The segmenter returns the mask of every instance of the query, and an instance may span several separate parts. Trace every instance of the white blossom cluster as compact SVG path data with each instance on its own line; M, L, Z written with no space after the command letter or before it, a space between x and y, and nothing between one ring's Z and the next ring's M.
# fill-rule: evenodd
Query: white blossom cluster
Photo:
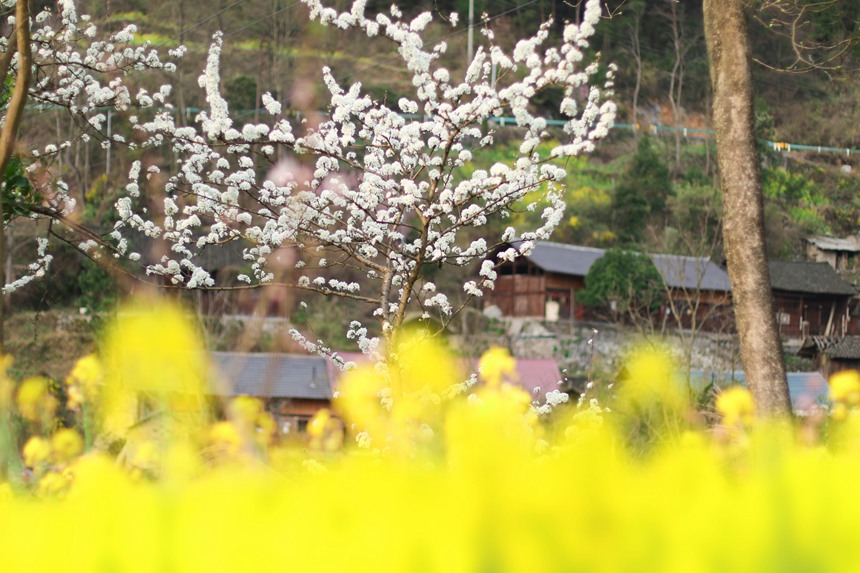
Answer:
M278 102L268 93L262 99L271 121L237 126L220 92L219 59L223 39L216 33L201 80L208 107L193 127L177 127L167 111L136 125L150 147L170 142L183 167L167 180L168 203L162 224L131 211L138 183L134 172L126 196L118 201L119 229L131 228L171 242L170 253L147 269L185 287L206 286L211 279L193 262L201 249L236 240L245 242L244 255L253 273L241 278L253 284L271 282L270 255L286 244L305 250L323 247L365 271L372 284L365 285L305 274L297 278L296 287L373 302L384 331L399 325L408 306L418 304L427 318L431 311L450 317L458 308L446 294L421 279L422 265L464 265L480 260L479 278L463 285L468 299L494 287L498 265L528 251L537 239L546 239L561 219L564 207L557 184L566 174L553 159L591 151L596 141L606 135L615 117L615 105L606 98L611 92L612 71L602 88L592 85L598 65L584 63L584 51L600 15L599 1L589 0L581 25L566 24L561 45L549 45L550 25L544 25L534 36L520 41L510 55L494 44L488 31L489 48L479 48L462 81L456 80L438 61L447 48L445 41L428 45L422 36L433 18L428 12L406 22L395 7L390 14L366 15L363 1L356 1L348 12L339 12L315 0L305 0L313 18L324 24L363 30L369 37L382 36L395 43L404 66L411 73L414 95L391 106L363 94L360 82L341 86L328 68L323 69L323 80L331 98L327 121L296 134ZM514 238L516 231L510 227L502 237L462 242L464 229L486 225L490 217L506 217L512 207L537 189L545 189L541 227L519 235L520 247L493 256L496 245ZM514 116L524 135L518 158L475 171L469 179L457 180L453 171L471 162L474 149L493 144L493 133L483 120L502 114ZM550 140L545 120L530 113L532 98L549 87L561 87L564 96L558 113L567 119L565 141L544 152L538 144ZM275 147L315 158L307 176L282 168L266 169ZM366 329L350 326L350 334L367 353L375 352L377 341L366 338ZM494 64L505 81L491 82L491 71Z
M553 409L560 405L569 401L569 395L561 390L555 389L546 393L545 398L545 403L539 406L534 407L535 412L540 415L545 415L551 413Z
M4 286L2 290L4 295L10 293L26 285L35 280L43 277L46 273L50 264L53 259L52 255L47 253L48 243L48 239L41 237L37 239L37 260L28 265L28 272L23 276Z
M586 62L585 50L600 16L600 0L588 0L581 24L565 24L562 38L551 41L549 23L507 53L494 43L492 32L485 29L485 47L479 47L463 78L456 78L439 63L448 43L427 43L423 37L433 17L427 12L407 22L394 6L388 14L365 15L365 0L357 0L347 13L323 6L320 0L305 0L312 18L323 24L355 29L393 41L405 69L412 75L413 94L392 104L373 100L358 83L342 86L327 67L321 75L331 99L326 119L316 126L294 124L271 93L261 98L268 116L263 123L239 125L221 94L220 65L222 34L214 35L205 69L199 79L207 107L190 126L177 125L169 99L170 87L132 95L123 82L123 73L140 68L173 69L148 47L131 47L132 26L101 42L86 16L77 17L71 0L63 0L58 18L47 12L39 14L33 40L40 61L53 61L52 73L40 75L31 97L37 102L65 107L84 120L82 137L104 132L103 106L152 108L132 121L138 147L169 148L181 166L165 178L163 209L149 211L140 196L144 177L148 182L158 170L133 164L124 193L116 202L117 223L105 240L114 256L140 259L131 249L136 235L167 242L160 260L142 261L147 271L178 287L203 288L214 286L211 274L200 264L202 251L238 241L251 271L236 278L252 285L274 281L273 255L286 246L308 255L323 249L328 261L303 268L293 287L369 302L386 335L403 323L407 309L420 308L422 318L449 318L470 299L495 286L498 265L528 252L536 240L548 238L563 216L564 204L558 184L567 175L556 159L591 151L612 125L616 109L611 99L613 66L600 86L595 82L598 64ZM513 116L524 140L516 157L458 180L454 172L472 162L474 150L494 144L491 116ZM480 271L456 299L422 278L426 265L467 265L477 262ZM491 218L508 218L513 208L537 209L540 205L541 226L526 233L508 227L501 236L464 240L467 229L484 227ZM548 88L558 88L564 94L557 114L566 119L564 141L551 146L546 120L531 113L533 99ZM361 270L369 279L362 283L333 279L327 268L340 265ZM368 337L366 327L350 325L350 334L366 354L377 353L378 340ZM282 158L293 154L310 158L310 170ZM516 237L518 246L498 253L498 246ZM292 334L317 351L323 346Z
M76 139L101 141L103 146L113 142L134 148L117 133L108 138L106 122L107 109L123 111L132 107L169 106L170 85L162 86L155 94L140 90L134 96L126 83L126 75L136 71L151 70L176 71L173 63L163 61L148 43L138 44L134 42L135 26L129 26L102 39L97 39L98 31L88 15L78 15L73 0L60 0L55 7L46 7L31 19L31 46L33 73L28 95L28 105L49 109L63 108L68 111L77 127L77 132L73 139L52 143L30 153L38 161L28 164L27 173L35 173L39 167L50 168L58 153L71 147ZM42 207L31 214L33 218L46 217L65 226L72 234L80 232L75 212L76 205L65 182L56 179L47 190L41 183L39 191L44 200ZM105 250L134 259L136 255L127 251L129 243L120 233L110 236L88 235L80 245L82 251L96 258ZM37 260L29 266L28 274L4 286L4 292L10 292L44 275L52 256L47 254L48 240L39 237ZM0 49L4 52L14 48L10 43L15 41L14 34L11 39L0 38ZM20 56L16 52L11 61L10 75L17 74ZM15 29L15 16L8 16L8 29ZM185 50L181 48L172 52L171 56L180 57ZM117 208L131 211L131 206L124 203Z

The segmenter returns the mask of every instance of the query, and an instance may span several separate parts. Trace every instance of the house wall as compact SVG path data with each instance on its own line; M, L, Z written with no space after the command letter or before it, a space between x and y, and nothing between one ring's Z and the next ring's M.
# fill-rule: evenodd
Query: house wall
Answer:
M270 400L267 405L267 410L273 414L280 434L292 434L304 432L308 423L320 410L331 407L331 401L320 399L295 399L282 398Z
M664 306L663 313L670 312L666 319L671 326L678 326L680 316L680 327L686 329L695 328L701 331L721 333L734 332L734 317L731 302L731 296L724 292L712 291L694 291L674 289L670 291L677 316Z
M576 305L576 293L584 288L584 277L569 276L551 273L515 274L502 275L497 278L494 290L486 294L486 303L498 306L504 316L523 317L545 317L547 300L554 300L560 304L559 318L563 320L582 319L584 310L581 305Z
M806 252L808 259L818 262L825 262L838 271L844 271L856 268L857 253L853 251L843 250L823 250L813 244L808 242Z
M788 338L801 338L813 335L823 335L838 336L846 334L855 334L858 328L856 321L848 313L848 304L851 297L837 296L774 292L774 307L777 314L777 324L781 336Z
M812 243L807 243L806 253L807 255L807 259L818 262L825 262L835 269L837 268L837 259L835 251L824 251Z
M559 320L599 320L603 317L597 312L577 302L577 294L585 288L584 277L554 273L545 273L530 263L525 265L501 267L494 290L486 294L486 304L499 306L503 316L540 318L545 316L547 300L553 300L559 303ZM697 328L714 332L724 332L732 326L730 293L705 290L701 291L674 289L670 294L679 306L693 308L696 295L700 300L696 322ZM693 322L691 314L683 319L683 328L690 328ZM678 322L671 316L667 316L668 324L675 326ZM662 316L655 319L662 320Z
M852 359L837 359L831 358L824 353L817 353L813 359L814 366L826 379L834 374L844 370L856 370L860 369L860 360Z

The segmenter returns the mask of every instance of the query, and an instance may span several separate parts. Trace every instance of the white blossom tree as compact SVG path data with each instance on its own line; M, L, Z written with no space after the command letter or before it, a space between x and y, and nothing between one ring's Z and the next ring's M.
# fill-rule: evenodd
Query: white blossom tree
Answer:
M326 118L318 124L294 125L277 100L267 93L261 98L269 116L266 123L240 125L234 120L220 91L221 34L214 36L205 71L198 80L208 106L190 126L178 125L168 85L153 93L141 89L133 96L125 82L125 72L143 68L171 69L148 47L129 47L130 28L105 41L95 41L96 30L65 0L55 26L55 16L37 16L33 31L34 55L56 63L31 88L30 99L64 107L81 119L81 137L105 137L103 106L141 110L129 118L136 133L135 143L114 140L134 148L171 149L181 167L165 176L159 207L142 194L160 168L134 161L123 196L116 203L117 224L104 235L81 227L74 216L74 205L59 182L49 200L32 211L64 225L63 238L75 236L78 247L94 258L131 261L167 286L194 289L217 287L203 253L230 245L239 245L251 271L236 277L240 289L276 283L275 259L286 251L294 253L295 280L283 286L357 300L371 305L386 337L398 330L410 309L447 320L461 308L422 276L425 265L478 265L478 277L463 284L466 301L493 287L498 265L528 252L536 239L547 239L562 217L564 206L557 184L566 176L560 160L591 151L613 124L616 105L610 100L613 66L597 86L598 61L587 62L586 49L600 17L600 1L588 0L580 25L564 24L561 41L552 41L548 22L508 53L495 44L492 30L484 28L485 46L478 49L463 78L455 79L439 62L447 47L445 40L430 44L423 37L433 17L427 12L408 22L394 6L388 14L365 16L364 1L357 0L350 11L341 13L314 0L303 0L315 21L393 41L415 91L392 106L363 94L361 84L340 85L328 68L321 73L331 99ZM472 161L474 149L494 145L491 117L512 115L523 135L518 157L458 180L456 170ZM541 227L523 232L509 226L500 236L463 239L472 230L519 209L542 209ZM558 112L566 121L561 142L548 133L546 119L535 115L532 100L551 86L562 91ZM380 341L369 336L366 326L353 320L348 333L366 354L374 355ZM324 266L358 268L368 279L361 282L341 280ZM168 246L153 259L140 246L142 237ZM41 168L50 168L51 148L39 151ZM325 351L322 341L310 342L295 333L312 350ZM519 248L497 249L517 236Z

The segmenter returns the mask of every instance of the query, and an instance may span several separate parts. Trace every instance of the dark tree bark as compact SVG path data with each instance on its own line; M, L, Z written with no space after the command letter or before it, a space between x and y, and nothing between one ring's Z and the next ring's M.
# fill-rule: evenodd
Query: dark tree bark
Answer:
M742 359L748 383L761 415L789 415L791 410L780 341L775 318L764 240L764 218L759 159L755 141L750 49L742 0L703 0L705 30L713 91L713 126L716 134L717 154L723 197L723 235Z

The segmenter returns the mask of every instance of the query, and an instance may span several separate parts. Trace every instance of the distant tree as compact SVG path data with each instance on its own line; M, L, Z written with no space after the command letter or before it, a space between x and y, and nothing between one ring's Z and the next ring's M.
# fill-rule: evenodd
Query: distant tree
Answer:
M579 295L579 300L586 306L608 310L615 319L624 317L632 318L658 311L664 296L663 280L650 257L640 253L615 248L607 250L604 255L591 266L585 278L585 288Z
M769 54L767 60L759 58L756 62L767 67L797 73L816 71L823 71L829 75L838 75L850 68L845 63L853 56L857 56L857 49L860 44L860 36L857 25L860 20L860 6L857 2L838 0L757 0L753 5L757 9L752 12L752 17L769 31L788 40L790 51L777 50Z
M636 151L615 192L613 203L613 211L615 215L614 225L617 233L622 241L634 244L642 242L647 222L665 223L668 199L674 194L669 169L662 159L651 138L646 135L639 139Z
M708 184L694 183L680 183L668 203L669 212L668 223L664 230L661 243L657 245L662 251L691 256L706 256L714 258L722 258L722 237L721 230L722 212L719 189Z

